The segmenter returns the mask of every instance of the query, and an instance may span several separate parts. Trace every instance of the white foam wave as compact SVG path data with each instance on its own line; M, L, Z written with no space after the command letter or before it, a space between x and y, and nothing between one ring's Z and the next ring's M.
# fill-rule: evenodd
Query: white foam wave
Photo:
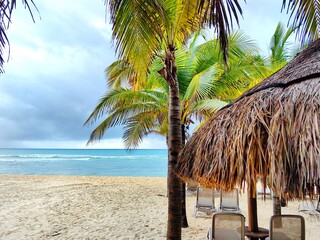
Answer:
M115 159L128 159L132 160L139 159L158 158L162 156L154 155L113 155L109 156L103 155L81 155L59 154L22 154L18 155L0 154L0 161L54 161L62 161L62 160L66 161L70 160L79 161L102 160Z

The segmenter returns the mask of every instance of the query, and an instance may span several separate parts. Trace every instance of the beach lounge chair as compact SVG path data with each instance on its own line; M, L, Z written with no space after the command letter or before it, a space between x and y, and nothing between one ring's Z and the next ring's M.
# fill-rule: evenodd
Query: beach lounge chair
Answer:
M241 211L239 207L239 196L238 189L233 189L233 190L229 192L223 191L221 189L220 194L220 201L219 212L228 212L241 213Z
M269 234L270 240L299 240L297 239L305 240L305 221L303 217L299 215L275 215L271 217Z
M267 198L267 197L271 199L272 199L272 193L270 188L268 187L265 188L265 189L260 185L258 185L257 188L257 194L259 197L260 195L262 199Z
M305 212L315 217L317 221L320 221L320 213L319 198L315 206L314 202L309 198L308 198L304 200L303 201L301 204L299 204L298 210L301 211Z
M233 240L244 240L245 238L245 219L243 215L239 213L215 213L212 218L212 227L208 229L207 239L212 240L226 240L224 239Z
M202 186L198 186L197 189L196 201L194 211L194 217L198 217L200 212L205 213L204 217L211 217L211 215L215 212L216 212L214 197L214 189L211 189L205 188Z
M197 187L200 185L196 182L191 180L186 183L186 188L187 192L189 192L193 193L197 191Z

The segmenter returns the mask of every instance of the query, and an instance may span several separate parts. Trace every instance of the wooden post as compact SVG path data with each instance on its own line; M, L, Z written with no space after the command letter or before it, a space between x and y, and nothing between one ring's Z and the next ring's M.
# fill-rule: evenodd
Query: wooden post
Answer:
M279 196L274 193L273 196L273 215L281 215L281 201Z
M248 209L249 227L249 231L252 232L257 232L259 231L257 213L257 199L256 192L253 188L254 185L252 184L251 183L248 187Z
M280 197L276 194L274 192L273 199L273 215L281 215L281 201ZM283 227L282 226L282 221L280 217L278 220L277 218L275 222L274 223L274 227L277 228Z

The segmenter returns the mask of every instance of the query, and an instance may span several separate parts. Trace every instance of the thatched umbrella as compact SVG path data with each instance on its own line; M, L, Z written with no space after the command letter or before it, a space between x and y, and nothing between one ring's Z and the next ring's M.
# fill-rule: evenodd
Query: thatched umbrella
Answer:
M303 199L308 185L320 178L320 39L305 50L299 54L286 66L250 90L234 102L216 113L212 118L195 132L182 151L176 167L176 173L185 180L191 179L209 187L215 187L229 190L236 187L243 190L247 185L248 189L249 230L256 232L258 228L255 192L257 182L261 180L265 187L266 181L276 194L287 199Z

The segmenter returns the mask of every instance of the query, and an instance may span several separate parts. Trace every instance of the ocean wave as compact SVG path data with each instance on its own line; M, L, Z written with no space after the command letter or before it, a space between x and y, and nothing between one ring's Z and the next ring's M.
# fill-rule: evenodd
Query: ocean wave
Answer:
M131 160L142 159L155 158L164 157L160 155L81 155L59 154L18 154L14 155L4 154L0 154L0 161L66 161L70 160L77 161L103 160L114 159L122 159Z

